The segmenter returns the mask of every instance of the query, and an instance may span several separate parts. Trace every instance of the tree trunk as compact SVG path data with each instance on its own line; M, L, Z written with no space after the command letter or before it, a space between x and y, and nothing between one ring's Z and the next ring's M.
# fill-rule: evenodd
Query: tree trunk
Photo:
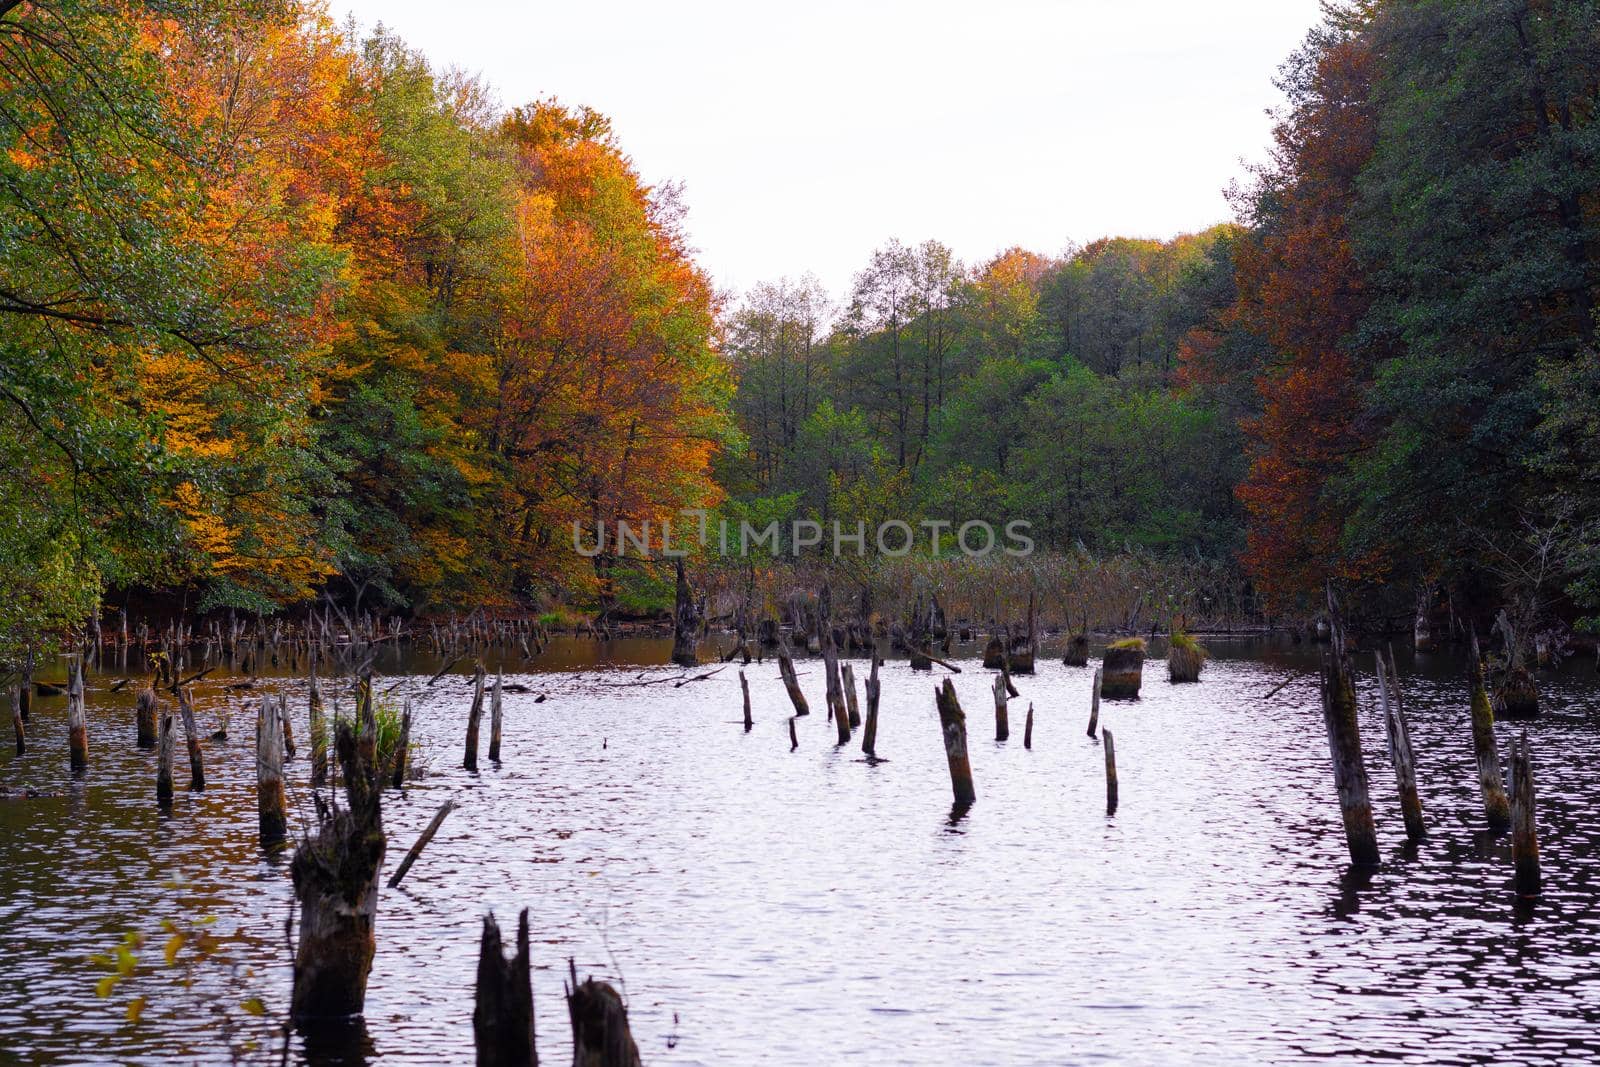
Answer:
M1361 748L1356 699L1345 647L1343 625L1335 619L1330 625L1330 642L1322 657L1321 685L1323 710L1343 824L1352 863L1357 866L1376 866L1380 860L1369 795L1368 780Z
M1487 824L1493 831L1504 831L1510 827L1511 819L1510 806L1499 761L1493 710L1485 689L1477 636L1474 631L1471 647L1471 723L1474 748Z
M475 663L474 692L469 714L464 751L463 768L470 772L477 772L477 757L480 727L484 704L486 671L481 661Z
M75 772L86 771L88 763L88 744L82 661L80 657L74 655L69 662L69 675L67 691L67 712L69 735L69 752L71 769Z
M574 1067L640 1067L640 1054L630 1032L625 1005L616 990L608 984L590 979L578 984L575 966L569 962L572 984L567 993L567 1000L574 1038Z
M534 1067L537 1063L535 1023L531 982L528 909L523 909L519 915L515 954L509 960L503 954L501 933L492 912L484 917L476 980L473 1025L477 1067Z
M683 561L680 557L676 562L674 625L674 637L672 655L673 662L679 666L692 667L698 664L697 650L698 618L693 599L693 594L686 577Z
M157 729L158 699L155 689L146 687L137 693L136 718L136 746L143 749L156 747L159 742Z
M1397 681L1392 679L1381 652L1375 655L1377 676L1391 760L1395 770L1398 791L1408 840L1418 842L1427 837L1415 772L1415 759L1407 724L1404 717Z
M285 711L278 698L269 695L262 698L259 705L256 735L256 755L259 839L262 849L271 852L282 848L287 840L286 799L282 775L284 758L283 736L279 719Z
M950 678L945 678L941 688L936 690L936 701L945 745L955 804L963 808L975 804L976 797L968 752L965 718Z

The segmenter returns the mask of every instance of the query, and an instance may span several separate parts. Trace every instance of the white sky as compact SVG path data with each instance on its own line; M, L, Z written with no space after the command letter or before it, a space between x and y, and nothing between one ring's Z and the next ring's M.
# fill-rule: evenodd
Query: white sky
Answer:
M784 4L690 0L328 0L336 18L350 11L365 28L382 20L440 67L455 66L484 75L508 106L549 95L606 112L646 181L683 180L689 233L719 287L734 294L757 282L814 271L837 297L874 247L895 236L909 243L936 237L973 263L1015 243L1047 254L1104 235L1168 237L1231 217L1221 190L1267 146L1273 72L1320 16L1318 0L927 0L814 0Z

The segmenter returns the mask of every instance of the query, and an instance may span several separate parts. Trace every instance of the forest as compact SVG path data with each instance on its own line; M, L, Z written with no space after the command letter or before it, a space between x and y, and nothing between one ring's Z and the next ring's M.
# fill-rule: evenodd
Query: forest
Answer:
M1027 520L1045 553L1203 562L1259 613L1304 618L1333 580L1376 615L1512 609L1521 626L1592 629L1600 611L1600 350L1595 342L1600 249L1600 23L1593 0L1360 0L1335 4L1277 75L1286 99L1270 144L1237 146L1262 162L1230 192L1235 218L1172 240L1109 237L1048 255L1017 248L968 264L937 240L884 242L840 295L802 271L739 295L718 293L689 246L683 189L645 182L603 114L545 99L506 108L480 79L432 68L419 51L381 28L367 35L300 0L0 0L0 630L0 659L13 659L136 599L184 611L296 612L321 599L357 610L423 615L479 607L645 615L672 605L671 573L647 562L574 551L574 524L660 523L691 508L739 518Z

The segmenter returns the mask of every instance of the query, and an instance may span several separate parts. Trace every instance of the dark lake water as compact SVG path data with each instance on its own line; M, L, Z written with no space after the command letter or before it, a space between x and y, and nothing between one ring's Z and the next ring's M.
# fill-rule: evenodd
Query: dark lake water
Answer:
M878 765L836 745L823 702L821 661L798 663L813 709L790 752L787 702L774 661L748 667L756 726L742 730L737 667L690 685L622 686L664 673L665 642L559 642L534 664L505 663L506 676L548 696L507 694L504 760L471 775L459 768L471 679L455 674L422 686L441 661L425 655L378 664L414 703L427 777L385 800L390 870L446 797L462 803L399 889L382 893L364 1032L290 1042L290 1062L470 1063L474 973L482 914L531 909L538 1031L548 1063L571 1056L562 988L567 963L624 986L645 1064L998 1064L1391 1062L1552 1064L1591 1061L1600 1053L1600 691L1589 663L1540 676L1547 714L1527 726L1536 761L1546 894L1531 910L1514 905L1508 839L1483 831L1460 663L1444 657L1400 661L1432 840L1407 848L1370 676L1371 656L1359 655L1363 736L1385 863L1367 875L1348 871L1310 648L1220 641L1201 685L1170 686L1160 663L1147 664L1142 700L1104 705L1101 721L1115 732L1122 804L1106 816L1102 748L1084 734L1092 672L1042 658L1038 675L1018 678L1010 741L994 743L991 674L969 661L954 682L968 716L977 805L955 821L930 676L893 661L884 670ZM208 1062L277 1061L291 974L284 928L292 897L286 857L265 858L256 845L252 696L201 683L195 695L204 733L226 718L231 740L205 744L209 788L191 796L180 746L176 805L163 815L154 799L155 754L134 748L133 693L106 691L119 672L110 663L89 675L90 770L69 775L63 698L36 700L29 753L0 752L0 786L61 792L61 797L0 800L0 1062L47 1064ZM194 969L191 988L161 962L162 920L213 916L224 957ZM283 678L301 749L287 774L292 819L311 818L304 682ZM88 959L134 930L148 937L138 972L105 999L94 988L106 969ZM1032 749L1022 744L1028 702L1037 710ZM148 1003L137 1025L124 1012L135 995ZM265 1019L240 1008L252 995L264 1002ZM1499 724L1502 754L1520 724Z

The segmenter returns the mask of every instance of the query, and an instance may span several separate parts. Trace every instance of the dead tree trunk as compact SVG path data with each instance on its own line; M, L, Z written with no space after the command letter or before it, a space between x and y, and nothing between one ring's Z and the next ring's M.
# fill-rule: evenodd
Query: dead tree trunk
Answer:
M1092 686L1091 703L1091 711L1087 728L1087 736L1094 738L1097 732L1100 706L1102 679L1102 668L1096 668Z
M1341 621L1330 609L1330 642L1323 654L1321 675L1322 705L1344 828L1352 863L1357 866L1376 866L1380 860L1369 794L1368 780L1361 748L1356 700Z
M456 809L457 803L452 799L445 802L439 809L403 859L387 883L390 889L398 887L412 866L437 833L448 815Z
M311 783L314 788L319 788L326 784L328 775L328 735L324 707L317 676L315 672L315 645L309 657L308 709L311 752Z
M995 718L996 740L1001 742L1009 738L1008 696L1005 671L995 675L993 688L995 709Z
M806 699L799 685L787 642L780 642L778 654L780 674L797 716L809 715L809 709Z
M950 679L946 678L940 688L936 689L936 704L939 714L956 807L965 808L975 803L976 797L968 753L965 717Z
M15 739L15 751L18 756L26 753L26 730L21 708L20 685L12 687L10 695L11 713Z
M574 1067L640 1067L640 1055L629 1028L626 1008L619 994L610 984L588 979L579 985L574 964L569 961L571 984L566 995L574 1038Z
M320 827L315 837L301 841L290 866L301 913L290 1014L297 1020L357 1016L363 1011L367 981L375 948L374 925L378 899L378 877L387 844L381 816L378 770L364 755L370 748L364 737L360 742L347 724L339 724L335 747L345 785L347 808L330 811L319 807Z
M169 808L172 802L174 791L175 723L174 717L170 711L161 717L159 734L158 765L156 792L159 808Z
M847 662L840 665L841 680L844 691L849 723L852 728L860 726L862 721L860 715L855 680L852 665Z
M468 722L464 752L463 768L470 772L477 772L477 757L480 728L484 702L486 671L480 660L475 664L474 691Z
M1111 730L1107 729L1101 732L1101 739L1103 744L1106 782L1107 816L1115 815L1119 804L1119 790L1114 748L1114 738Z
M1535 800L1532 758L1525 730L1520 738L1513 740L1510 753L1511 782L1512 844L1515 889L1520 898L1537 898L1542 891L1539 846L1535 822Z
M503 954L501 933L492 913L485 915L477 970L473 1025L477 1067L536 1067L537 1061L533 997L531 984L528 910L524 908L519 915L515 954L509 960Z
M1471 722L1474 750L1487 824L1492 831L1503 832L1511 826L1510 802L1506 792L1499 759L1492 707L1485 686L1477 637L1474 631L1471 647Z
M137 695L136 714L136 746L143 749L156 747L159 741L157 730L158 697L154 689L148 687L140 690Z
M1028 707L1025 723L1024 744L1025 749L1031 750L1031 746L1034 720L1034 707L1031 701Z
M269 695L262 698L259 705L256 735L256 755L259 835L261 847L270 852L282 848L287 840L286 800L283 779L284 747L280 719L283 709L278 699Z
M686 577L683 561L680 557L676 562L676 575L674 621L674 635L672 657L673 662L679 666L692 667L697 665L698 618L693 599L693 594Z
M502 683L501 673L497 671L490 697L491 726L489 752L489 759L496 764L500 762L503 716Z
M824 617L821 621L822 635L821 639L824 659L825 685L825 695L830 715L836 722L839 745L848 744L851 736L851 724L844 698L839 668L838 651L833 637L831 622Z
M412 707L408 697L403 707L401 728L394 756L391 784L394 789L403 789L408 775L410 734L412 723Z
M1391 760L1394 766L1399 796L1408 840L1416 842L1426 839L1426 831L1416 779L1414 754L1400 699L1398 684L1391 680L1381 652L1375 654L1377 677Z
M863 733L863 752L870 757L876 757L875 746L877 733L881 687L879 676L880 659L875 647L871 652L871 666L868 679L865 684L867 711Z
M744 671L740 670L739 677L742 691L743 709L743 720L744 730L749 731L753 726L753 721L749 685Z
M75 772L82 772L88 768L88 744L82 661L80 657L74 655L69 662L69 672L67 696L68 701L67 710L69 737L70 768Z

